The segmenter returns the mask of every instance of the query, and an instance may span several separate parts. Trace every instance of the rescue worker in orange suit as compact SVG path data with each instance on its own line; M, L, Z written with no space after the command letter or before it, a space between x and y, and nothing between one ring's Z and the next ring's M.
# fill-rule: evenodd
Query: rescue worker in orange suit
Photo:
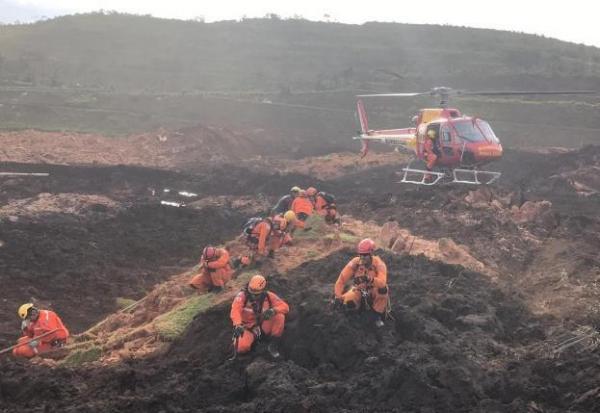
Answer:
M315 209L316 213L324 217L326 223L331 224L336 223L340 225L341 221L337 213L337 208L334 196L325 192L318 192L315 197Z
M234 327L234 345L238 354L246 353L250 351L254 342L263 337L270 337L269 351L273 356L278 356L277 342L284 332L285 318L289 311L289 305L275 294L267 290L267 281L262 275L254 275L250 280L245 289L239 292L232 303L230 317Z
M441 154L439 148L437 137L437 133L435 129L429 129L427 132L427 138L424 143L423 150L426 160L426 168L428 171L432 171L435 165L438 158ZM426 174L426 181L431 181L434 177L430 174Z
M18 314L22 321L21 328L24 335L18 340L17 344L23 344L13 348L13 356L18 357L31 358L49 351L63 346L69 336L69 332L61 320L55 312L48 310L40 310L31 303L27 303L19 307Z
M309 218L308 217L313 214L314 208L313 204L308 196L307 197L306 191L300 191L299 196L296 197L292 203L291 210L295 213L297 218L295 226L299 228L310 229L306 227L305 221Z
M246 239L246 243L250 250L250 254L239 258L236 262L236 267L240 265L248 266L257 258L264 257L274 258L275 251L279 249L285 243L291 242L291 237L287 238L283 232L287 233L293 226L292 223L297 221L296 216L292 211L288 211L281 216L277 216L273 218L265 218L253 227Z
M358 256L353 258L343 269L340 274L334 287L335 301L335 306L358 310L364 310L370 307L377 317L375 324L378 327L382 327L388 303L387 268L382 259L377 256L373 255L375 244L371 239L364 239L359 242L357 249ZM349 281L353 282L352 287L344 293L344 288Z
M270 248L273 252L285 245L290 245L292 241L291 232L297 219L296 214L290 210L282 214L272 217L272 228L270 240Z
M223 248L217 248L209 245L205 247L202 253L200 265L200 272L190 280L190 286L195 289L200 293L208 291L210 292L214 291L217 292L222 291L225 285L231 280L233 272L230 263L230 256L228 251Z
M297 186L295 186L290 189L290 194L286 195L279 199L279 200L272 210L273 215L282 214L291 209L292 202L299 194L302 190Z

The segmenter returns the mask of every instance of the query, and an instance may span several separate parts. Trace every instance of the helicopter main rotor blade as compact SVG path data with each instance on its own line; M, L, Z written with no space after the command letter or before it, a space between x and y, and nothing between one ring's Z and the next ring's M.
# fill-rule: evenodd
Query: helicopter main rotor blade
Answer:
M579 94L595 94L599 92L591 90L565 90L563 91L472 91L457 91L457 95L471 95L490 96L513 95L556 95Z
M357 97L411 97L423 95L428 95L431 93L429 92L415 92L413 93L397 93L375 94L367 94L357 95Z

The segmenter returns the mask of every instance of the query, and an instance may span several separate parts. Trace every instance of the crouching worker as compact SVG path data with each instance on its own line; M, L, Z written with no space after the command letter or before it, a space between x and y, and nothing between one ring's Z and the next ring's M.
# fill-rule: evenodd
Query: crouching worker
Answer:
M240 354L246 353L250 351L254 342L265 337L271 338L268 349L273 357L279 357L278 341L284 332L285 316L289 311L288 304L272 292L266 289L267 283L263 275L255 275L250 280L245 289L239 292L233 302L230 315L234 328L234 341L235 351Z
M205 247L202 253L200 265L200 272L190 280L190 286L198 291L198 293L209 292L217 292L222 291L225 285L231 280L233 272L230 263L230 256L228 251L223 248L216 248L210 245Z
M316 194L315 199L315 211L320 215L324 216L325 222L328 224L341 224L341 220L338 215L336 202L335 197L331 194L321 191Z
M27 303L19 307L18 314L22 321L21 327L23 335L17 342L18 346L13 349L13 356L18 357L31 358L49 351L63 346L69 336L69 332L55 312L48 310L40 310L31 303Z
M359 256L352 259L344 268L341 272L335 285L334 291L335 297L335 306L349 309L360 310L372 310L376 316L375 326L379 327L383 326L388 303L387 270L386 266L382 259L373 255L375 244L371 239L364 239L359 242L357 250ZM352 279L353 285L344 293L344 287Z

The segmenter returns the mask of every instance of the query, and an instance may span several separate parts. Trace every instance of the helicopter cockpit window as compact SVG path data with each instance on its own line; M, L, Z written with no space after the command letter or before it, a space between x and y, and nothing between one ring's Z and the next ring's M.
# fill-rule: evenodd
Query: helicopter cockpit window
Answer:
M442 141L445 142L451 142L451 135L450 131L446 128L444 127L442 130L441 137L442 135Z
M480 119L477 119L477 125L479 128L483 133L487 139L498 144L499 140L496 136L491 127L487 122Z
M480 141L487 140L482 133L478 128L473 125L472 121L468 120L457 122L453 123L454 128L455 127L458 137L472 142Z

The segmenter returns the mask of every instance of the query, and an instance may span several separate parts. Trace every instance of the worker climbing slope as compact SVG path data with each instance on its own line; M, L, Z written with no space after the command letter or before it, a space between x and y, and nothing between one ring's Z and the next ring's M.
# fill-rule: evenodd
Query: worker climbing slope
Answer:
M376 317L375 323L377 327L383 327L388 303L387 269L386 265L380 257L374 255L375 242L367 238L359 242L357 249L358 256L353 258L342 270L335 284L334 291L336 308L344 308L354 310L371 310ZM344 287L352 280L352 286L344 293Z
M200 265L200 272L191 279L190 286L196 289L199 293L209 291L221 291L232 278L233 270L230 264L230 256L228 251L223 248L217 248L209 245L205 247L202 253Z
M31 303L27 303L19 307L18 314L22 321L21 327L23 335L17 342L18 346L13 349L13 356L18 357L31 358L37 356L64 345L69 336L69 332L59 317L55 312L48 310L40 310Z
M324 217L326 224L340 224L341 221L338 215L337 207L335 198L333 195L323 191L318 191L314 197L315 212L320 215Z
M266 338L270 339L268 350L275 358L279 355L277 342L284 332L285 318L289 311L288 304L272 292L267 290L267 280L261 275L254 275L243 290L238 293L232 304L230 316L234 329L233 333L235 352L241 354L249 352L255 342Z
M243 227L242 236L245 240L249 253L235 260L234 267L249 265L254 262L259 262L264 258L273 258L276 251L287 243L291 242L291 237L288 235L293 223L297 221L296 216L291 210L273 217L262 218L258 217L250 218Z
M292 202L299 194L302 190L297 186L295 186L290 189L290 194L285 195L281 198L279 200L273 208L272 213L273 215L282 214L291 209Z
M299 195L294 199L291 206L291 210L296 214L297 219L295 225L296 227L301 228L307 229L305 221L313 214L314 210L313 204L305 191L300 191Z

